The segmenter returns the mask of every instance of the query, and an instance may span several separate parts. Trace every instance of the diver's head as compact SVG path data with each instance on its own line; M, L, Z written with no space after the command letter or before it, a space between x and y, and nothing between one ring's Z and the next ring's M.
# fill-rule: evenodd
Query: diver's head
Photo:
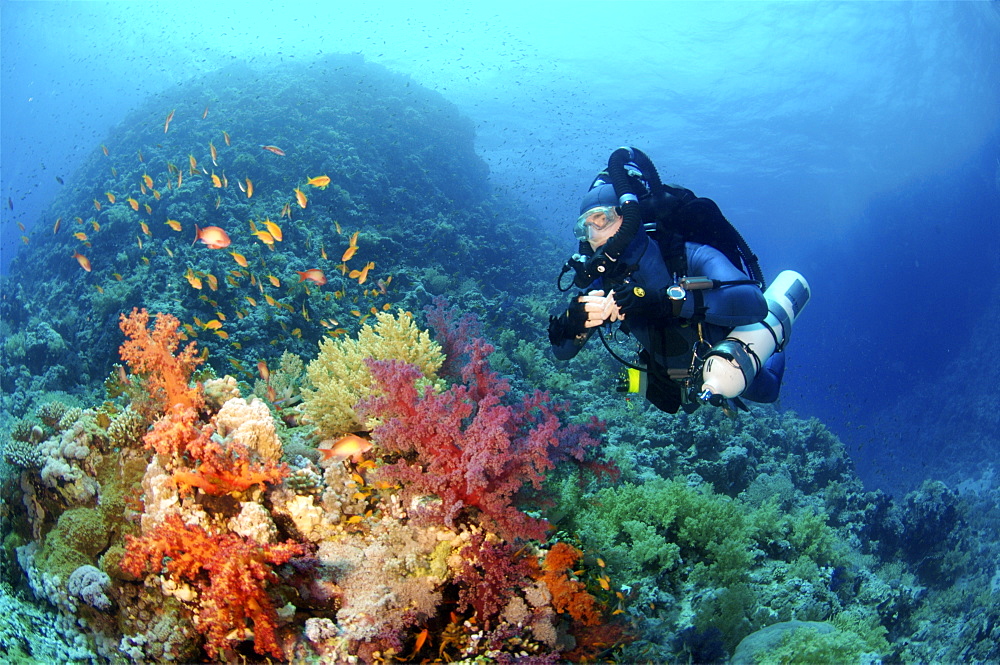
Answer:
M574 232L578 240L588 242L593 250L603 246L620 229L622 220L620 208L617 207L618 200L613 185L604 183L592 188L584 197L581 203L580 214L575 226Z

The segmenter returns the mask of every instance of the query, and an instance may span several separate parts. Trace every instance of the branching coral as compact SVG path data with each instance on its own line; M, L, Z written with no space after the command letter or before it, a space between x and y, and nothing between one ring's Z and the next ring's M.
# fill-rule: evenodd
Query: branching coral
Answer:
M177 352L183 337L178 331L181 322L172 315L160 313L156 315L156 323L152 330L148 329L149 315L145 309L139 310L134 307L130 315L121 314L119 326L128 338L119 349L121 358L128 363L132 373L145 376L147 388L156 409L161 412L178 408L198 408L202 401L199 391L188 387L191 372L203 361L198 355L195 342L189 343L181 352Z
M257 653L283 658L276 634L278 616L266 588L280 580L272 568L308 552L304 545L291 542L263 546L231 533L212 535L197 525L185 525L177 515L172 515L150 533L140 538L126 536L126 553L121 562L122 569L135 576L141 576L149 569L156 573L165 570L171 581L193 583L199 591L198 629L206 636L209 649L224 651L245 637L248 620L253 625L254 647Z

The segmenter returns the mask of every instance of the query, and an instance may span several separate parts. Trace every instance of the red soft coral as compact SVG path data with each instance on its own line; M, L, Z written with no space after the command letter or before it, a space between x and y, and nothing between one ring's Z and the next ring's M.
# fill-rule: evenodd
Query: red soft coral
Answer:
M461 551L461 566L457 572L456 579L460 584L457 611L462 613L470 606L474 608L479 622L488 629L496 625L496 620L510 601L514 590L527 586L538 567L532 565L534 559L526 556L526 548L490 538L483 531L471 535L469 542Z
M461 373L465 384L456 384L444 393L417 389L416 382L421 376L419 369L400 361L368 361L372 376L383 391L359 405L360 412L383 422L371 433L381 452L396 457L396 461L379 469L384 480L403 482L406 500L419 495L434 495L442 501L435 511L450 527L461 513L509 541L518 538L544 540L548 524L515 508L515 497L528 485L539 490L545 473L558 460L582 456L582 448L597 443L582 427L563 428L555 412L562 407L549 404L548 394L538 390L512 405L504 403L511 385L491 369L487 358L494 348L479 337L466 341L462 351L467 361Z
M269 654L276 658L284 658L276 636L278 616L272 602L266 591L267 585L279 581L273 568L307 552L305 545L289 542L263 546L232 533L211 535L199 526L184 524L178 516L172 515L147 535L140 538L126 536L126 552L121 562L121 568L132 575L141 576L151 567L155 573L164 570L172 580L193 583L199 591L197 628L206 636L208 649L222 651L232 647L231 641L241 641L250 621L253 630L255 651L260 654Z
M130 315L121 314L119 326L128 338L120 348L120 356L129 366L132 373L145 376L149 393L160 412L188 408L201 408L203 401L198 388L190 388L188 384L192 372L204 360L198 356L195 343L191 342L177 354L183 336L178 330L180 323L176 317L162 313L157 313L155 327L150 331L148 327L149 315L145 309L139 310L134 307Z
M538 391L514 407L501 403L509 388L506 382L480 374L471 387L457 384L442 393L435 393L429 388L421 395L414 384L421 374L417 367L400 361L369 361L372 375L383 389L381 394L359 405L364 415L379 417L383 422L371 433L381 452L400 457L395 463L379 468L382 479L403 482L405 499L423 495L434 495L442 501L437 512L450 527L461 511L507 540L519 538L544 539L548 523L523 513L514 506L515 495L527 484L539 489L545 472L553 466L548 452L559 444L559 420L547 402L547 395Z

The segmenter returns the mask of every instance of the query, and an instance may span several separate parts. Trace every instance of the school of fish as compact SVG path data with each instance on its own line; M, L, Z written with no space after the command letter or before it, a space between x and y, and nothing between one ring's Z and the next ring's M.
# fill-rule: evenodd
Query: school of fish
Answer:
M267 259L255 249L253 257L232 249L228 251L237 267L219 279L216 275L189 264L182 276L192 289L203 292L197 298L216 309L214 318L204 322L197 317L183 326L189 336L196 337L199 332L208 332L228 341L230 335L223 329L228 318L217 300L203 291L216 292L222 286L235 289L255 289L257 293L240 297L239 303L229 314L240 320L249 314L249 308L259 307L258 295L268 305L302 317L307 322L313 320L307 305L311 288L322 288L331 280L317 262L329 260L325 246L319 245L316 267L293 271L299 279L290 279L286 295L305 293L300 309L265 291L265 283L275 289L282 288L282 278L272 273L262 274L267 268ZM164 191L189 194L200 182L211 183L208 191L219 190L214 196L214 208L220 208L224 194L229 188L229 179L223 164L225 157L212 140L207 145L213 171L209 172L192 152L188 154L187 168L183 169L168 161L164 173L157 175L153 164L148 162L140 149L135 155L145 167L137 184L138 192L103 192L106 204L94 197L93 206L97 213L106 213L109 206L127 205L133 213L153 217L153 206L137 197L150 197L159 202ZM376 263L368 260L361 268L350 268L348 264L359 250L359 230L354 230L336 268L340 287L323 294L323 300L350 298L357 304L361 295L372 298L387 295L392 276L378 279L378 288L365 289L360 295L350 295L349 284L364 285ZM194 230L193 246L200 243L208 250L229 249L237 229L167 218L164 224L171 232L182 233L186 225ZM91 247L102 225L96 220L75 216L74 223L80 227L89 222L92 234L79 230L71 234L81 246L71 254L83 271L95 276L104 273L82 252ZM280 224L266 218L248 221L248 234L239 236L246 241L253 240L268 251L275 251L275 243L282 243L286 234ZM305 211L309 203L307 189L325 190L332 181L328 175L306 177L304 183L291 188L291 199L283 203L278 219L292 220L292 201ZM139 217L135 245L144 252L156 252L155 246L144 246L143 237L149 242L159 240L163 251L173 257L168 238L157 238L147 222ZM326 334L336 337L349 332L334 317L316 319ZM235 180L240 191L248 199L253 197L255 188L251 178L244 176ZM379 309L373 305L365 313L360 306L349 310L359 325ZM287 153L276 145L262 144L259 148L278 157L286 157ZM301 328L290 328L283 319L278 321L285 333L302 337ZM168 134L177 109L172 109L163 122L163 133ZM225 147L232 147L232 137L227 131L221 131ZM295 251L301 256L313 251L307 235L305 251L299 248ZM53 224L52 235L58 234L63 225L61 217ZM103 144L99 147L105 157L111 158L112 150ZM337 236L344 234L340 223L334 221ZM109 275L120 282L123 276L116 272ZM209 110L206 105L200 119L207 119ZM150 257L141 256L142 264L150 265ZM102 284L93 284L96 291L105 292ZM242 344L234 340L229 343L238 350ZM389 310L392 304L386 301L380 309ZM111 174L117 178L117 168L110 166ZM238 301L235 296L230 299L230 305ZM21 237L26 244L30 240L26 235Z

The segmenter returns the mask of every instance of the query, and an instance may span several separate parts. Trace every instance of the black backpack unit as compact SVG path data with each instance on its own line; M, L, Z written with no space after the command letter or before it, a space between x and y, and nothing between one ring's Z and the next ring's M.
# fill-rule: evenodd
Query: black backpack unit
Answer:
M629 177L638 196L644 231L659 245L668 269L678 278L689 277L684 242L691 242L711 246L725 255L730 262L764 290L766 285L758 259L740 233L724 215L718 205L711 199L696 196L691 190L678 186L662 184L650 162L646 170L652 169L652 173L630 172Z

